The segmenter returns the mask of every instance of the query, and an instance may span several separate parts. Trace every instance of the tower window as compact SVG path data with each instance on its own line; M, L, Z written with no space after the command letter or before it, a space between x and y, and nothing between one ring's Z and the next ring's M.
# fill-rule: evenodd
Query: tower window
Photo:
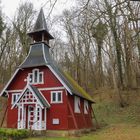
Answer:
M28 82L32 84L43 84L44 82L43 76L43 72L40 72L39 69L33 69L31 74L30 72L28 75Z

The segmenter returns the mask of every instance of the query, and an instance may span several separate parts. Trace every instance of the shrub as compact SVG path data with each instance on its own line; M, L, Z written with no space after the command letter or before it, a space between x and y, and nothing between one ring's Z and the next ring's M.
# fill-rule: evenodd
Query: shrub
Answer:
M12 129L0 128L0 140L6 140L10 139L15 140L19 140L23 138L27 138L30 134L31 133L27 130L22 130Z

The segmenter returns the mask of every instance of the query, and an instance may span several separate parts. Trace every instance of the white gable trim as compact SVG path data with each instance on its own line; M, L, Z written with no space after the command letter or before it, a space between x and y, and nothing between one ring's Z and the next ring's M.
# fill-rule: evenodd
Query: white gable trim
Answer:
M49 88L37 88L41 91L48 90L62 90L66 88L64 87L51 87Z
M52 90L62 90L66 88L62 86L60 87L56 87L42 88L38 88L39 91L43 91ZM10 93L13 92L22 92L24 90L22 89L19 89L15 90L8 90L6 91Z
M69 88L59 76L50 65L47 65L48 67L53 73L56 77L62 84L68 91L72 96L72 93L70 89Z
M21 98L25 92L28 87L26 86L19 97L17 101L12 105L11 109L13 109L18 102Z
M9 81L4 88L0 94L0 96L2 96L11 82L14 78L20 69L18 68L13 75Z
M34 95L42 108L44 108L43 104L42 104L32 89L28 84L24 89L17 101L15 102L11 108L12 110L14 108L24 94L27 89L29 89ZM51 105L47 102L49 106ZM41 93L41 95L42 95L42 94Z
M47 63L48 63L46 59L45 54L44 43L42 43L43 55L44 59L47 65Z
M44 99L47 103L49 106L50 108L50 104L49 103L44 96L40 90L39 91L39 92Z
M44 108L43 104L42 104L32 89L29 85L27 86L32 93L33 93L37 100L40 104L41 107Z
M47 65L49 68L53 73L56 77L68 91L72 96L72 93L70 89L69 88L65 83L59 76L55 71L50 65ZM45 54L44 44L42 44L43 52L43 56L46 63L47 64L48 63L46 59Z
M17 92L22 92L24 90L22 89L19 89L15 90L7 90L8 93L14 92L12 93Z
M24 60L19 66L20 68L22 66L25 61L26 61L30 54L32 47L32 45L30 45L30 48L28 54Z

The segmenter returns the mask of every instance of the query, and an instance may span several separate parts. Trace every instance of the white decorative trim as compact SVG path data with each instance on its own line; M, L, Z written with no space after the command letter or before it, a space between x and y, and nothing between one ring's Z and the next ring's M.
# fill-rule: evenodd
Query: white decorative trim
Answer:
M44 111L44 120L45 126L45 130L47 130L47 108L45 106Z
M34 84L44 84L44 72L42 71L38 71L40 70L36 68L32 70L32 73L28 73L28 77L26 78L28 79L27 83ZM42 81L40 81L40 80L40 75L41 73ZM37 72L37 76L36 74L37 77L35 78L35 72ZM30 78L31 76L32 78L33 79ZM36 79L37 81L34 80Z
M45 54L44 43L42 43L43 55L44 59L47 65L47 63L48 63L46 59Z
M18 102L24 94L27 89L28 89L33 93L37 100L40 104L41 107L44 108L43 104L42 104L32 89L28 84L24 89L17 101L15 102L11 108L12 110ZM48 104L49 106L51 105L49 104ZM47 103L48 103L48 102L47 101Z
M24 60L19 66L20 68L22 66L25 61L26 61L30 54L31 50L33 46L31 44L30 46L29 53L28 54Z
M9 81L4 88L0 94L1 97L5 91L13 79L16 75L20 69L18 68L13 75Z
M62 84L63 86L64 84L64 86L72 96L72 93L70 89L69 88L65 83L55 71L50 65L45 65L47 66L48 66L48 67L56 77ZM45 54L44 43L42 44L43 50L43 56L46 63L47 64L48 64L48 63L46 59Z
M51 91L51 103L55 103L55 104L59 103L63 103L63 91ZM58 101L58 93L61 93L61 101ZM56 101L53 101L53 94L56 94Z
M23 90L24 89L21 89L17 90L7 90L8 93L14 92L12 93L18 92L22 92Z
M68 91L72 96L72 93L70 89L69 88L65 83L54 70L50 65L47 65L49 68L53 73L56 77L62 84Z
M40 90L39 92L44 99L47 103L49 106L50 108L50 104L49 103L44 96Z
M62 90L66 88L64 87L51 87L47 88L38 88L39 91L42 91L47 90L45 91L50 90ZM15 90L8 90L6 91L10 93L13 92L22 92L24 90L22 89L19 89Z
M46 90L62 90L66 88L64 87L51 87L49 88L37 88L41 91Z
M28 88L34 95L36 98L38 103L39 101L40 106L43 108L44 108L43 105L38 98L32 89L28 84L26 90ZM24 94L24 93L23 92L23 94Z
M16 102L12 105L11 109L15 108L14 107L18 102L23 95L26 90L27 90L27 85L22 92L20 96Z

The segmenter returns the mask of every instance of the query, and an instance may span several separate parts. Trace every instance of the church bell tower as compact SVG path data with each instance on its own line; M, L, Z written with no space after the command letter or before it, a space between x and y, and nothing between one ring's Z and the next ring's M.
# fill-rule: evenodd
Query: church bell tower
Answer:
M19 67L20 68L28 68L32 67L45 66L51 63L52 63L52 61L51 57L49 53L49 48L50 48L49 44L49 40L54 39L52 35L48 32L48 30L45 18L43 11L43 9L41 9L36 21L36 22L32 31L27 34L32 38L33 43L31 44L29 52L27 56L23 62Z
M49 40L54 39L52 35L48 32L48 30L44 14L42 7L41 9L37 19L33 29L34 30L28 33L28 34L33 40L33 42L44 42L48 44L49 44Z

